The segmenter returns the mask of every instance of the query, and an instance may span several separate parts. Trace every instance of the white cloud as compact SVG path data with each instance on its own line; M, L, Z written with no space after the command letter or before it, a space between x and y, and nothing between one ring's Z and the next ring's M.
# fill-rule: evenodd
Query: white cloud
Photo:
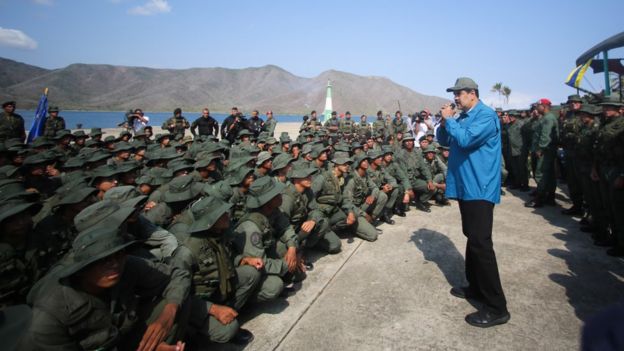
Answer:
M34 3L40 5L50 6L53 5L53 0L33 0Z
M23 49L33 50L37 48L38 45L37 42L21 31L14 29L8 29L0 27L0 45Z
M135 7L128 11L129 14L137 15L148 16L161 13L167 13L171 11L171 7L167 1L168 0L148 0L144 5Z
M527 94L522 92L517 92L512 90L508 102L504 101L504 97L500 97L495 93L490 93L486 96L482 96L481 99L486 105L493 107L501 107L504 109L525 109L529 107L533 103L537 101L540 97L531 94Z

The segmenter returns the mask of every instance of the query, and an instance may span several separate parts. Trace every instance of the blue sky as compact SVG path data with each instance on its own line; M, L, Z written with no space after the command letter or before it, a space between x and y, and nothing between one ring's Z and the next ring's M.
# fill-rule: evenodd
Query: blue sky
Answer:
M73 63L95 63L162 68L218 67L239 68L272 64L279 66L298 76L313 77L326 70L335 69L361 75L385 76L400 84L425 94L450 97L445 88L452 85L458 76L471 76L481 86L482 98L491 103L500 104L488 89L499 80L512 89L510 107L521 107L544 96L560 103L575 90L562 84L578 56L593 45L623 30L624 0L564 1L391 1L221 1L179 0L0 0L0 56L47 68L60 68ZM603 88L603 77L589 72L583 86L596 91ZM624 48L612 51L611 57L624 57Z

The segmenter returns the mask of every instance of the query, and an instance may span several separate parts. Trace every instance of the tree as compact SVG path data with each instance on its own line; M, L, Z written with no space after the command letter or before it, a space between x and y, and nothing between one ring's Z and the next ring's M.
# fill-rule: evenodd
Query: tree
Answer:
M503 93L502 88L503 90L503 84L502 82L498 82L494 84L491 89L491 92L495 92L498 96L499 100L499 102Z
M512 91L508 86L503 86L502 89L502 95L504 96L505 100L505 104L508 104L509 102L509 97Z

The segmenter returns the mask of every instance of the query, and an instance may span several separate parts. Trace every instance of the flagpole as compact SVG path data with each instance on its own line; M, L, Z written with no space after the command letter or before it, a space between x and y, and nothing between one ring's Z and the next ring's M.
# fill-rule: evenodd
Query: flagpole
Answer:
M609 78L608 61L608 51L606 50L604 51L603 52L603 65L605 80L605 96L609 96L611 95L611 91Z

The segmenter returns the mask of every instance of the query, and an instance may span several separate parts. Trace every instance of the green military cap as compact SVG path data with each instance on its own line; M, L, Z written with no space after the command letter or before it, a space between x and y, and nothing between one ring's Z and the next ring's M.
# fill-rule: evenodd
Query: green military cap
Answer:
M97 179L100 178L109 178L122 173L119 168L113 165L102 165L92 170L91 175L91 180L89 183L90 186L94 185Z
M181 139L179 143L183 145L194 142L193 141L193 137L190 135L186 135Z
M134 136L132 137L135 139L137 139L142 138L148 136L144 133L146 132L142 129L140 130L135 132Z
M70 130L64 129L62 130L60 130L56 131L54 138L54 140L60 140L66 137L70 137L72 140L74 137Z
M247 167L249 162L254 160L254 164L256 158L253 156L239 156L241 157L233 158L231 159L229 164L228 167L229 170L235 170L240 167L242 166L246 166Z
M10 149L13 149L17 147L19 148L23 148L26 146L25 145L21 139L17 138L10 138L12 139L5 140L5 142L4 144L7 149L9 149L9 151L13 151Z
M108 190L104 195L103 199L111 201L118 204L122 207L129 207L136 208L141 205L142 206L147 200L147 196L142 195L138 192L134 186L129 185L127 186L120 186L114 187Z
M117 139L114 136L110 135L112 136L108 136L104 138L103 143L107 144L108 143L115 143Z
M136 241L126 241L120 231L118 226L109 226L101 225L87 230L81 231L72 244L72 253L70 261L58 271L58 277L61 279L69 277L97 261L110 256L138 242Z
M190 208L193 218L193 222L190 227L190 233L196 233L206 231L210 229L223 215L229 212L233 204L224 201L216 197L212 197L208 196L194 203Z
M240 185L243 181L250 173L253 174L254 170L255 169L245 166L241 167L238 167L234 169L234 171L228 173L228 175L226 179L228 179L229 184L232 186Z
M361 163L365 160L370 160L370 157L364 153L363 152L356 155L352 158L354 158L353 163L354 167L359 167L360 163Z
M593 116L600 115L602 112L602 108L598 106L590 104L583 104L583 105L579 110L578 112L581 113L587 114L593 117Z
M147 149L148 147L148 146L144 140L136 139L135 139L130 143L134 150L135 153L141 149Z
M251 136L254 134L252 133L247 129L244 129L239 132L237 137L240 138L243 136Z
M583 102L581 97L577 94L572 94L574 95L569 95L567 99L567 103L576 102Z
M314 134L309 131L305 131L299 134L301 135L299 136L303 137L314 136L312 135Z
M157 134L155 135L155 139L158 143L159 142L165 137L171 139L171 134L167 133L160 133L162 134Z
M426 132L426 136L435 136L435 134L433 130L429 130Z
M125 141L120 141L116 143L115 144L113 151L114 152L128 151L132 151L134 149L133 145Z
M426 140L426 135L421 136L418 140L420 141L418 142L420 142L424 140Z
M288 133L289 132L282 132L279 138L281 140L279 140L281 144L289 143L293 142L292 141Z
M270 153L266 151L263 151L259 153L256 160L256 166L260 166L261 165L272 158Z
M353 149L347 144L341 143L333 146L335 152L349 152Z
M97 147L101 145L101 143L95 140L91 139L85 142L85 147Z
M52 163L54 160L54 158L50 158L50 155L47 154L42 152L43 153L37 153L29 156L25 158L22 164L22 167L25 168L31 167L35 165L39 165Z
M208 142L203 144L202 145L202 151L204 151L210 153L217 152L221 152L227 149L225 146L219 143L215 142Z
M272 168L274 170L278 170L287 167L290 163L294 161L294 160L290 154L285 153L281 153L273 159L273 163Z
M302 165L297 167L293 168L289 174L289 178L294 179L296 179L305 178L314 174L318 172L318 169L313 167L308 167L304 165Z
M258 145L262 144L266 144L266 141L267 137L265 136L259 136L257 139L256 144Z
M84 187L77 189L74 187L69 188L65 188L64 191L59 194L59 201L56 206L68 205L80 203L88 197L95 194L97 191L97 189L90 187Z
M518 116L520 113L519 114L518 110L514 109L510 109L512 110L509 110L508 114L512 116Z
M101 161L105 159L107 159L111 157L110 153L104 150L97 150L92 153L86 161L87 163L91 163Z
M102 200L91 205L79 212L74 219L74 226L79 232L96 226L97 225L106 225L114 227L118 227L132 215L136 208L131 206L121 206L121 204L110 200Z
M194 165L187 162L186 160L182 159L177 159L168 163L167 168L170 169L173 174L180 171L185 170L192 171L195 169Z
M37 137L32 143L30 147L35 148L52 147L56 144L48 138L44 136L39 136L41 137Z
M416 138L412 135L408 133L407 135L402 138L402 142L409 141L409 140L414 141L415 139Z
M198 159L193 165L195 169L198 169L208 167L208 166L212 161L221 159L221 156L216 154L207 154L200 157L198 155Z
M308 144L303 145L303 147L301 153L303 155L311 153L313 148L313 145L308 143Z
M334 155L331 161L332 162L335 164L342 165L342 164L353 163L353 160L345 155L339 154L335 154L337 155Z
M246 202L246 207L251 209L255 209L260 207L267 203L275 197L283 192L285 185L281 183L277 182L271 177L263 177L254 181L250 186Z
M2 104L2 108L4 108L8 106L12 106L14 107L16 106L16 102L14 101L7 101Z
M321 154L323 152L328 152L329 150L329 148L321 144L315 144L312 149L311 156L314 158L318 158Z
M136 179L136 183L137 185L141 185L146 184L151 186L162 185L162 182L161 184L157 184L156 179L157 178L153 176L148 174L144 174L146 175L142 175Z
M28 202L23 199L18 198L14 198L9 200L0 202L0 223L9 218L17 214L27 211L32 215L35 215L41 209L42 205L37 202Z
M205 185L202 191L210 197L215 197L220 199L223 201L228 201L231 197L233 193L233 190L228 181L221 181L214 183Z
M51 112L57 112L61 111L58 109L60 108L56 106L52 106L48 108L48 112L50 113Z
M382 151L383 155L390 154L394 154L394 151L392 146L388 145L383 145L382 147Z
M124 130L120 132L119 139L120 139L124 136L130 136L131 138L132 134L127 130Z
M423 153L436 153L437 151L436 147L432 145L428 145L423 151Z
M461 77L456 79L456 81L454 86L446 89L447 92L452 92L456 91L469 89L472 90L478 90L478 85L471 78L465 77Z
M98 135L102 135L104 134L101 129L102 128L91 128L90 133L89 132L90 137L93 137Z
M274 145L279 143L278 142L276 138L272 137L271 138L270 136L266 138L266 144L270 145Z
M371 150L369 151L368 152L368 156L370 160L374 160L378 158L383 157L384 153L381 152L383 151L377 150Z
M363 149L363 145L362 145L358 142L354 142L351 144L350 151L353 151L357 149Z
M128 160L117 166L119 173L125 173L137 170L142 168L143 167L138 161L134 160Z
M29 202L33 202L38 200L39 196L39 192L26 191L23 182L17 179L9 178L7 179L0 179L0 201L15 199L21 199Z
M74 132L73 135L75 139L83 138L85 139L89 137L83 130L78 130Z
M440 149L443 150L450 150L450 147L448 146L441 145L437 147Z
M611 106L620 107L624 106L624 103L619 99L621 98L617 95L613 94L608 96L603 97L602 101L597 105L604 106Z
M197 197L201 192L202 184L195 182L192 175L183 175L185 176L180 176L173 179L169 182L169 187L163 195L163 200L168 203L178 202L183 201L188 201L193 199Z
M19 168L12 165L3 165L5 166L0 166L0 179L8 178L12 178L17 172Z

